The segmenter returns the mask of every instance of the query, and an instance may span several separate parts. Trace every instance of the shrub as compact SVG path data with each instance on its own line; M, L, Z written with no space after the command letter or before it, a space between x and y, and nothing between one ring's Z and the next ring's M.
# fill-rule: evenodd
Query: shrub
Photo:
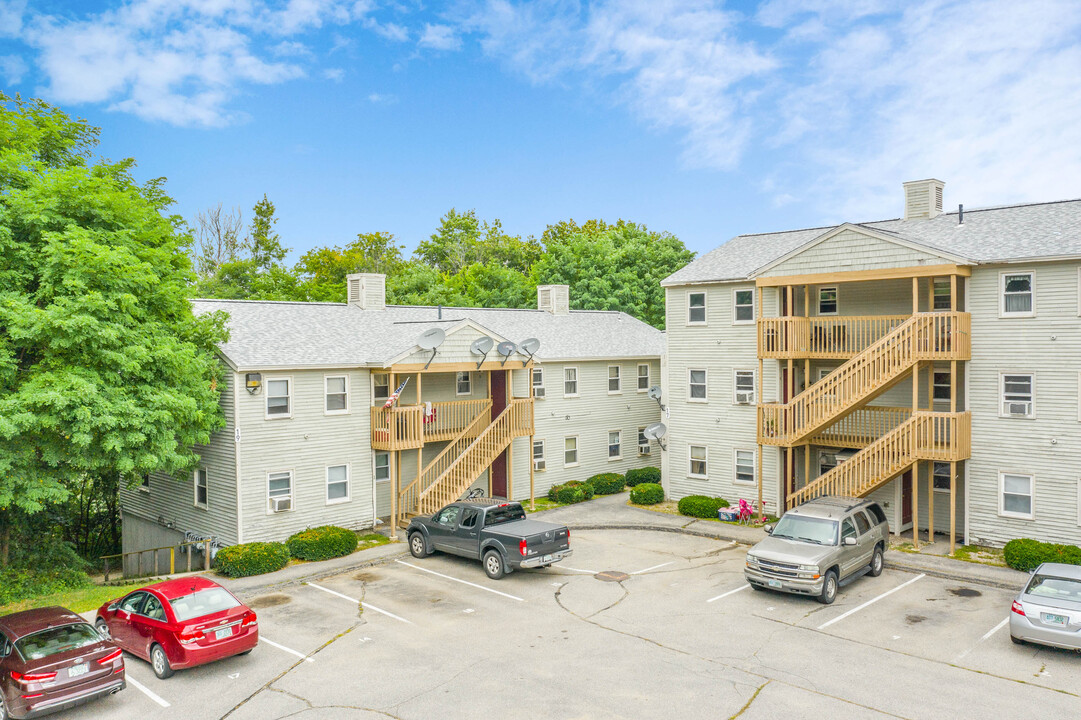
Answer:
M356 533L350 530L335 526L320 526L301 531L291 536L286 543L291 556L300 560L313 561L324 560L351 554L357 549L358 541Z
M627 470L625 482L628 487L634 487L639 484L644 483L650 483L659 484L661 481L661 472L659 468L653 467L646 467L644 468Z
M1033 570L1045 562L1050 562L1081 565L1081 548L1071 545L1047 543L1022 538L1009 541L1004 548L1004 559L1009 566L1015 569L1027 572Z
M656 483L640 483L631 489L630 496L631 503L642 505L650 505L659 503L664 501L664 491L661 485Z
M290 557L289 549L285 544L274 542L252 542L223 548L216 554L216 569L221 573L233 578L262 574L282 569L288 564Z
M8 568L0 571L0 605L6 605L14 602L65 591L83 588L92 585L90 578L83 571L64 568L49 570L40 570L13 568Z
M586 501L592 499L594 495L594 489L588 482L570 481L561 485L553 486L549 491L548 496L550 500L566 504L571 504Z
M704 518L711 518L716 519L718 516L718 510L729 506L729 502L722 498L715 498L702 495L690 495L681 499L678 504L678 510L680 514L693 517Z
M592 477L586 482L593 488L595 495L608 495L620 492L625 488L625 479L623 475L616 473L602 473Z

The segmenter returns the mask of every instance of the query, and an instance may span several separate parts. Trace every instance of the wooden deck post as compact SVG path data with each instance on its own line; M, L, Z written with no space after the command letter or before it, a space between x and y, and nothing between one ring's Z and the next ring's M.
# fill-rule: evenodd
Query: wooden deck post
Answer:
M210 555L210 540L206 540L204 543L204 570L209 572L210 568L210 564L211 560Z
M534 371L532 359L528 367L527 381L528 385L528 396L530 400L531 419L530 423L529 446L528 458L529 466L530 492L530 512L535 511L535 485L534 452L535 414L533 406L535 402L534 395L533 373Z
M175 574L175 546L169 548L170 559L169 564L169 574L171 575Z
M914 461L912 468L912 520L913 544L915 549L919 549L918 526L918 515L919 461ZM912 412L914 416L919 408L918 400L919 390L919 361L913 364L912 379ZM912 277L912 312L915 317L919 312L919 277Z
M809 442L804 445L804 467L805 473L804 480L806 486L810 481L810 451L811 445Z
M757 499L760 519L764 518L763 499L763 445L758 442L756 460L757 490ZM758 368L756 402L760 408L763 402L763 381L764 370L763 349L760 345L757 349L758 359ZM756 288L755 296L757 320L760 322L763 317L763 288ZM756 438L761 434L761 412L759 408L756 412ZM786 503L786 499L782 492L778 504L778 515L783 511L783 507ZM762 337L760 329L756 334L760 344Z
M912 477L912 521L913 541L914 549L919 550L918 525L918 504L919 472L919 461L913 462Z

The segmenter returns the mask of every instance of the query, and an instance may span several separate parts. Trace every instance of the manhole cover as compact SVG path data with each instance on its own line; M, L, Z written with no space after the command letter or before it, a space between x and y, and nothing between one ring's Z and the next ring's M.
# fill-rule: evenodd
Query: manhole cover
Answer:
M962 588L949 588L948 592L955 596L968 598L973 597L978 597L982 595L980 591L970 588L960 587Z
M624 572L618 571L604 571L593 575L596 579L608 582L621 582L629 579L630 575Z

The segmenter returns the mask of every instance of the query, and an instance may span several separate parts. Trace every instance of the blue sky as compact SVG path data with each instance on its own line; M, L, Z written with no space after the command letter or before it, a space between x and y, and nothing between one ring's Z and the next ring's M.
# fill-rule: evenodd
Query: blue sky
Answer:
M759 3L694 0L385 2L374 0L0 0L0 90L47 99L103 128L101 154L114 159L135 157L143 178L164 176L185 218L217 203L249 210L265 191L278 208L280 233L296 255L315 245L345 245L359 232L390 230L410 249L433 231L444 211L474 208L483 219L500 218L509 232L539 235L546 225L567 218L629 219L675 233L695 252L707 251L735 234L895 217L901 213L902 181L934 176L946 181L946 205L969 207L1081 197L1081 4L1074 0L769 0Z

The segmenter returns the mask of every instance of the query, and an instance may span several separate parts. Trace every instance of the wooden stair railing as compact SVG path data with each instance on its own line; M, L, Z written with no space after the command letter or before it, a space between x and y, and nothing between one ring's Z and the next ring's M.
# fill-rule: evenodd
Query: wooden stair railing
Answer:
M458 499L476 479L516 437L529 434L532 429L532 415L533 403L531 399L513 399L498 417L482 431L430 486L420 491L417 503L417 513L423 515L432 513L449 503Z
M763 403L758 406L758 441L763 444L789 446L795 445L865 404L901 380L908 371L919 362L938 360L968 360L971 354L969 313L949 311L916 314L822 379L794 397L787 403Z
M971 453L971 414L967 412L950 413L919 412L847 460L788 496L785 507L790 508L822 495L837 495L853 497L862 497L899 475L919 460L957 461L969 458Z
M485 426L490 420L492 401L488 399L479 405L479 409L475 415L435 458L422 469L418 477L399 492L399 507L404 516L415 515L417 511L417 504L420 493L431 485L451 464L480 434Z

